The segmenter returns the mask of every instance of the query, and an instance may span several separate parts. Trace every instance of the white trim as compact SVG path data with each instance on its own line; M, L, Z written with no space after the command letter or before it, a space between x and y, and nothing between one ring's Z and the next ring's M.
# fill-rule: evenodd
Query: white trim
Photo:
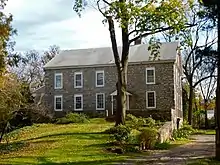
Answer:
M62 111L63 109L63 96L61 95L55 95L54 98L54 111ZM61 109L56 109L56 98L61 98Z
M74 72L74 88L82 88L83 86L83 73L81 72ZM76 86L76 75L81 75L81 86Z
M83 109L83 95L81 94L75 94L74 97L74 110L77 111L82 111ZM81 97L81 108L80 109L76 109L76 97Z
M63 74L61 73L55 73L54 76L54 89L62 89L63 87ZM61 86L59 87L56 86L56 80L57 82L56 78L57 76L61 76Z
M105 93L96 93L96 110L105 110ZM98 102L97 97L99 95L103 95L103 108L98 108L97 105L97 100Z
M145 72L146 76L146 84L155 84L155 67L147 67L146 70L146 74ZM149 70L153 70L154 78L154 82L148 82L147 79L147 71Z
M146 108L153 108L151 109L156 108L156 92L154 91L146 91ZM155 106L153 107L149 107L148 104L148 93L154 93L154 98Z
M113 100L113 95L111 95L111 115L115 114L114 113L114 108L113 105L114 107Z
M100 71L96 71L95 79L96 83L95 81L96 87L104 87L105 83L105 77L104 70L98 70ZM103 84L102 85L98 85L97 82L97 75L98 73L102 73L103 75Z
M126 95L126 102L127 110L131 109L130 108L129 103L130 105L129 100L130 99L129 95Z

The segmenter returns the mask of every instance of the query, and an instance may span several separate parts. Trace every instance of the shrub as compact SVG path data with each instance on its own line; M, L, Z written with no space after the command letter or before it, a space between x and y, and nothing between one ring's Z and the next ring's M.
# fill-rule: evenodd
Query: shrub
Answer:
M166 141L162 143L156 142L154 148L154 149L161 150L166 150L170 148L171 144L167 141Z
M56 123L59 124L70 124L72 122L70 120L65 117L64 117L57 119Z
M147 119L146 117L146 125L147 127L151 127L151 128L155 127L156 123L156 122L152 117L148 117Z
M118 125L120 126L113 127L105 131L105 133L106 133L110 134L110 138L115 141L119 143L120 144L121 144L125 143L129 141L129 137L131 133L131 129L129 127L122 125Z
M59 124L63 124L76 123L87 123L88 121L88 119L86 115L82 113L69 113L65 116L67 117L60 118L56 120L58 121L55 123Z
M153 149L158 137L158 133L156 129L155 128L151 128L150 127L146 128L142 129L142 130L138 138L139 142L140 145L142 149Z
M154 127L155 125L155 119L154 121L151 117L151 120L147 118L147 122L145 118L140 117L138 118L133 115L129 114L126 116L126 125L134 129L140 129L140 127L147 127L145 126L150 127Z
M183 138L187 139L191 134L195 132L195 130L191 127L193 126L186 124L188 123L183 123L183 126L180 128L173 131L173 138L177 140L178 139L182 139Z

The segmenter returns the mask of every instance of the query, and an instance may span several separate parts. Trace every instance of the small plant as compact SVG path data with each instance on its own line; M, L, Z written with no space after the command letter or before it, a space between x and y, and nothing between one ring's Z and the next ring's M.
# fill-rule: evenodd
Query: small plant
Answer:
M146 128L142 129L142 130L138 138L140 147L140 149L144 150L145 149L153 149L158 137L158 131L154 128L148 128L150 127Z
M173 137L175 140L180 139L188 139L188 138L191 134L195 132L196 131L192 128L193 127L184 122L182 127L178 129L175 129L173 132Z
M156 142L154 148L154 149L161 150L165 150L169 149L171 145L170 142L167 141L162 143Z
M120 126L113 127L105 131L105 133L106 133L110 134L110 138L120 144L121 144L125 143L129 141L129 137L131 133L131 128L128 127L123 125L118 125Z
M156 123L156 122L152 117L148 117L147 119L146 117L146 125L147 127L151 127L151 128L155 127Z
M65 116L67 117L59 118L56 123L58 124L62 124L77 123L87 123L89 121L86 115L82 113L69 113Z

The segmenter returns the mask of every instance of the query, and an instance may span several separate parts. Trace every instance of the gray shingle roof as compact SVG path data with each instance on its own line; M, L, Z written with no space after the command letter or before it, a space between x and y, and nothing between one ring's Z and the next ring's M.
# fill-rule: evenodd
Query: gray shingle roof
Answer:
M43 67L45 68L62 67L81 66L98 65L102 65L114 63L114 59L111 47L104 47L100 48L93 48L85 49L67 50L63 51L58 55L56 56ZM148 51L148 44L142 44L138 45L133 45L130 47L129 58L129 62L138 62L149 61L150 51ZM179 44L178 42L170 42L168 43L162 43L161 47L160 48L160 60L175 60L176 58L177 52L177 48ZM121 47L118 47L119 53L121 52Z

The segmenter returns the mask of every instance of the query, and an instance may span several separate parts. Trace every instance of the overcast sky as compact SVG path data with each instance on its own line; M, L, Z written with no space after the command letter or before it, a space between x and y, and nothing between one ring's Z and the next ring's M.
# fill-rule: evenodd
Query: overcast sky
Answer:
M107 25L102 24L103 17L98 11L90 8L84 13L80 19L72 9L73 4L73 0L9 0L4 12L13 14L14 19L13 24L14 28L17 28L18 34L15 38L17 51L24 51L33 49L40 50L45 50L51 45L55 44L61 47L61 49L70 49L83 48L96 47L111 46L110 41L108 29ZM117 36L120 37L119 31L117 31Z

